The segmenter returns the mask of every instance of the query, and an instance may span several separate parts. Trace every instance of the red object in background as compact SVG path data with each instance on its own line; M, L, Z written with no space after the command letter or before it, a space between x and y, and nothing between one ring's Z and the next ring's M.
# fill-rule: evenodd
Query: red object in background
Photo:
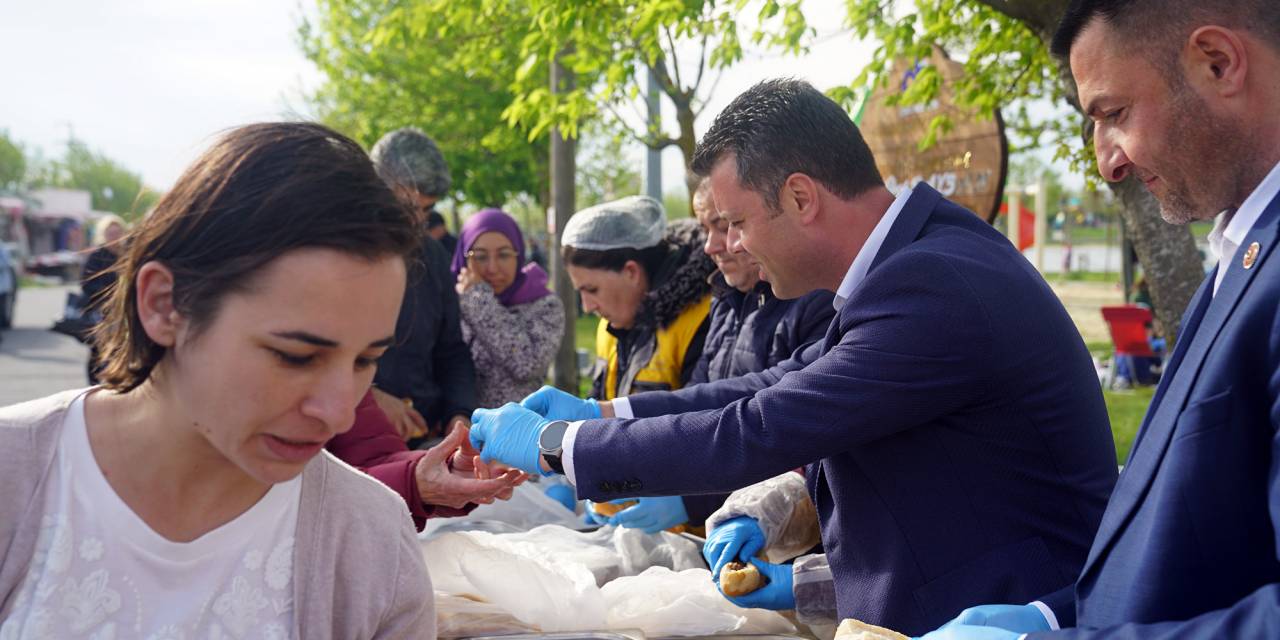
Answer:
M1102 307L1101 312L1109 328L1116 354L1140 357L1156 357L1149 340L1147 325L1153 319L1150 309L1135 305L1116 306Z
M1020 205L1020 221L1018 247L1019 251L1024 251L1034 245L1035 235L1035 214L1032 210ZM999 211L999 215L1007 215L1008 211L1008 202L1003 202L1000 206Z

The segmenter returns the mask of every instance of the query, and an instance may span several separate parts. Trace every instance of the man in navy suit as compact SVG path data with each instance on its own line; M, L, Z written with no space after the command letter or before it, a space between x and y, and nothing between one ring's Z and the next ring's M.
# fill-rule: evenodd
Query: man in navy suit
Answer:
M928 638L976 639L1030 637L1171 639L1176 638L1280 638L1280 255L1280 112L1280 4L1273 0L1095 0L1073 2L1054 39L1054 54L1068 58L1085 113L1092 119L1099 170L1106 180L1140 179L1160 203L1163 217L1176 225L1221 214L1208 242L1220 260L1190 303L1174 351L1103 518L1086 563L1074 586L1042 599L1048 610L994 605L973 608Z
M645 419L593 419L574 424L547 419L518 405L476 412L472 438L486 460L496 459L533 472L544 466L566 474L581 496L595 500L733 490L804 466L835 585L838 614L917 633L935 627L964 607L995 597L1025 601L1067 585L1082 564L1116 474L1114 448L1096 375L1078 332L1058 300L1033 267L994 229L923 182L895 197L885 188L868 147L844 110L805 82L764 81L737 98L717 119L699 145L694 169L710 177L716 207L730 223L729 244L752 255L780 298L795 298L818 288L835 292L838 315L806 366L791 362L750 378L775 380L771 385L713 409ZM759 563L773 584L791 585L791 566ZM787 594L779 594L774 606L785 608Z

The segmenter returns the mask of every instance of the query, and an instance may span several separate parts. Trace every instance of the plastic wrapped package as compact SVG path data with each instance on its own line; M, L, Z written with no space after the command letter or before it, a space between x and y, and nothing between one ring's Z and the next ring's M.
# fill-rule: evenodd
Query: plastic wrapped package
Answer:
M836 606L834 581L826 554L811 554L797 558L793 565L793 592L795 597L797 621L812 627L829 626L833 627L840 621Z
M434 518L429 520L419 537L430 537L439 533L464 530L485 530L491 532L516 531L526 531L542 525L555 524L570 528L583 526L579 516L545 494L542 487L535 483L526 482L514 488L511 499L480 506L467 515L449 518ZM505 529L496 523L508 525Z
M507 612L519 622L541 631L576 631L602 628L605 622L603 598L589 564L604 565L608 560L609 550L587 545L568 553L560 547L540 548L535 543L482 532L446 533L425 543L423 552L436 591L494 605ZM449 607L457 605L467 612L472 609L469 603L437 600L437 619L441 621L459 612ZM470 635L488 631L473 628Z
M781 563L805 553L821 541L817 512L807 492L804 477L796 473L786 473L733 492L721 507L706 520L708 534L718 525L734 517L744 516L755 518L768 541L763 553L766 560L773 563Z
M761 609L742 609L727 600L717 590L707 569L693 569L677 572L661 567L653 567L636 576L620 578L604 586L603 591L607 615L606 621L609 629L639 629L648 636L698 636L720 634L750 635L765 634L791 634L796 628L777 612Z
M428 540L422 546L437 594L436 608L442 637L512 632L526 627L543 632L641 628L651 635L694 635L791 628L787 622L772 612L740 609L720 596L706 569L701 560L699 544L671 533L646 534L638 530L608 527L587 534L555 526L544 526L525 533L496 535L480 532L446 533ZM618 601L607 605L606 592Z

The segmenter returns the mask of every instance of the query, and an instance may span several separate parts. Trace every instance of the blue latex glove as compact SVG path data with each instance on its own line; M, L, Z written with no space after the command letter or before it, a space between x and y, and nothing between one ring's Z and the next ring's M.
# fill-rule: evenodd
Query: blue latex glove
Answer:
M795 609L796 604L793 589L793 566L789 564L774 564L752 557L749 562L755 565L766 580L766 584L756 591L743 596L734 597L724 596L730 601L741 608L757 608L775 610L786 610Z
M960 626L964 625L993 627L1020 633L1027 633L1051 630L1049 623L1039 609L1032 605L981 605L965 609L947 625Z
M756 519L744 516L739 516L726 521L715 527L707 537L703 550L703 555L711 569L713 580L718 581L721 568L726 564L733 561L747 562L756 555L766 544L765 536Z
M953 625L949 624L915 640L1018 640L1022 634L995 627L964 625Z
M957 617L938 629L924 636L922 640L1015 640L1025 633L1050 630L1050 625L1039 609L1031 605L982 605L965 609Z
M662 497L627 498L611 501L614 505L634 500L638 503L629 507L608 518L596 513L592 503L588 503L587 510L596 524L609 524L626 528L640 529L647 533L655 533L688 522L688 515L682 499L678 496Z
M549 421L515 403L508 403L499 409L478 409L473 412L470 439L472 446L477 449L483 462L498 461L531 474L551 475L542 471L538 439L543 429Z
M571 511L575 510L577 500L576 493L573 487L566 484L553 484L545 489L545 495L557 501Z
M601 412L597 401L593 399L581 399L552 386L544 386L522 400L520 405L550 420L563 420L574 421L601 418Z

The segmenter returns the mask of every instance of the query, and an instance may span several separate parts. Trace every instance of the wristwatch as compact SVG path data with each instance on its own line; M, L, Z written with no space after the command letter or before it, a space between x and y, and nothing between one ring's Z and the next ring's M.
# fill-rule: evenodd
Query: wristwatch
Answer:
M539 436L538 441L539 450L543 459L554 472L564 474L562 461L563 447L563 440L569 426L569 421L557 420L549 423L544 427Z

